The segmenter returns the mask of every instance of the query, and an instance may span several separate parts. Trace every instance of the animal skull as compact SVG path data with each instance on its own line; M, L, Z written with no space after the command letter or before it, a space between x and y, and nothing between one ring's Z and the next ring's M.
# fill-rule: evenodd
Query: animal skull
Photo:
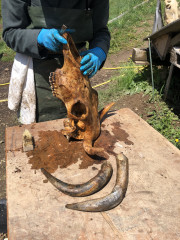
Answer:
M66 106L68 119L64 119L64 130L61 131L68 139L72 138L80 140L84 139L83 146L85 150L88 154L93 155L103 151L103 148L97 148L93 147L93 141L97 139L100 133L100 121L101 119L114 103L109 104L102 112L100 117L98 111L98 94L91 86L88 76L84 76L80 70L80 66L81 57L78 52L75 45L73 40L69 33L65 32L62 36L67 40L67 44L63 46L64 64L61 69L56 69L56 71L51 73L49 79L52 89L53 95L62 100Z

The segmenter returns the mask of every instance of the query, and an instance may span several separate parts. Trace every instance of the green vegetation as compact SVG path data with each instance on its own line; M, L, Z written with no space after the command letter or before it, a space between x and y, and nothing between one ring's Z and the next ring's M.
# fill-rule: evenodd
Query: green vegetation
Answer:
M137 93L149 94L149 101L154 103L154 108L152 112L150 108L147 111L148 118L147 122L151 125L171 142L180 149L180 122L178 117L173 113L173 109L169 108L162 98L162 94L164 89L165 81L161 76L164 70L168 71L167 67L156 68L154 65L153 70L155 89L153 90L151 82L151 75L150 68L146 67L142 70L136 71L135 68L128 68L135 66L132 62L129 62L124 65L125 68L119 71L116 77L113 77L108 89L99 92L99 99L101 104L100 109L105 102L114 101L118 100L122 95L131 95ZM111 33L111 44L110 53L114 53L125 49L131 49L142 45L142 40L150 34L151 35L154 18L156 5L157 1L155 0L150 1L133 10L133 7L144 1L121 1L120 4L118 0L110 1L110 20L124 12L129 12L121 18L109 24L109 28ZM180 102L179 87L178 85L179 79L173 80L169 93L172 101L175 105ZM164 9L164 2L162 2L162 9ZM179 4L180 0L178 0Z
M1 9L1 0L0 1L0 61L13 61L14 57L15 54L13 50L12 50L8 47L7 46L3 40L2 37L2 24Z
M2 39L2 32L0 29L0 60L8 62L11 61L13 61L15 54L15 52L11 49L8 47L7 46Z
M113 0L108 1L110 2L110 15L109 13L110 17L109 18L110 20L124 13L125 12L129 11L134 7L139 4L143 2L143 0L126 0L126 4L125 1Z
M105 102L110 101L116 101L120 96L125 95L131 95L137 93L144 92L144 94L149 94L152 92L152 88L147 80L147 78L144 78L143 74L141 74L141 72L137 70L136 66L132 63L131 62L126 64L125 64L121 67L125 67L123 69L119 70L117 76L116 76L111 79L112 81L108 89L100 91L99 90L100 105L100 109L104 104ZM144 69L144 73L146 72ZM147 74L148 77L148 73Z
M163 84L161 78L162 72L163 74L164 69L163 67L159 69L154 66L154 73L155 89L152 88L151 83L151 76L149 67L138 68L131 62L127 62L129 63L125 64L123 69L119 70L118 75L112 78L112 82L106 90L100 90L99 93L100 110L106 102L116 101L124 95L130 95L139 93L143 93L145 95L149 95L149 101L153 103L154 109L147 109L147 114L149 117L147 122L151 125L171 142L180 149L180 122L177 116L173 113L173 109L169 109L166 103L162 99L161 93L163 89Z
M111 15L115 16L115 11L118 17L122 12L128 12L124 16L109 24L109 28L111 33L111 44L110 53L114 53L118 51L126 48L127 49L131 48L141 46L144 38L151 34L152 30L153 23L154 17L154 13L156 6L156 0L152 0L139 6L135 9L132 8L145 1L142 0L136 1L129 0L125 1L116 1L112 0L114 1L110 1L110 17ZM118 8L117 5L121 5ZM122 11L121 13L121 9L123 9ZM138 34L137 32L138 29Z
M179 121L178 117L169 109L165 103L160 100L162 99L159 99L156 101L157 105L155 110L151 112L149 112L150 117L147 122L151 125L159 132L177 147L180 149L180 127L177 126L177 121Z

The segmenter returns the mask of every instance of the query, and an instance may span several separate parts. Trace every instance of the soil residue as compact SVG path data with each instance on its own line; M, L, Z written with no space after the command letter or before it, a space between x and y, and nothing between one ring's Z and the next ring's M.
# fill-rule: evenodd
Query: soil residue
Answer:
M114 154L113 149L114 151L114 146L117 141L117 138L115 136L111 135L109 131L107 130L102 130L99 138L96 140L95 145L97 147L101 147L105 149L105 153L106 152L110 154ZM106 153L106 157L109 158L107 154Z
M116 138L116 142L118 140L123 142L127 145L134 145L134 143L128 139L129 135L125 130L121 129L121 125L120 122L117 122L110 124L114 127L112 131Z
M30 151L26 154L29 158L29 164L32 164L32 169L36 169L45 168L48 172L53 173L58 167L62 168L66 168L71 165L77 163L79 159L81 162L78 169L85 169L95 164L100 164L103 162L98 159L106 159L104 158L99 158L96 156L88 156L85 152L83 146L82 141L72 141L68 142L68 141L60 132L56 131L39 131L39 139L35 143L35 147L33 151Z
M120 122L114 122L116 123L112 123L113 128L112 130L113 134L112 136L108 130L102 130L100 136L95 143L95 146L99 147L103 147L107 153L115 155L113 154L115 154L113 150L114 150L115 146L115 143L118 141L124 142L127 145L133 145L134 143L128 139L129 135L128 134L125 130L121 129L121 125ZM106 157L108 158L108 154ZM104 126L103 124L102 126Z
M95 143L95 146L99 147L103 147L105 151L99 156L90 156L85 153L83 146L83 141L72 141L68 142L68 140L63 136L61 132L55 131L39 131L39 139L35 143L35 147L33 151L26 152L29 159L29 164L32 164L32 169L36 169L45 168L48 172L52 173L56 171L58 167L62 168L66 168L71 165L77 163L80 159L79 169L85 169L96 164L101 164L102 160L106 160L109 158L109 154L116 154L113 152L115 144L118 140L126 143L124 144L130 145L134 143L127 139L129 136L124 130L120 128L120 123L118 122L112 124L114 128L112 130L114 134L112 135L106 130L102 130L100 136Z

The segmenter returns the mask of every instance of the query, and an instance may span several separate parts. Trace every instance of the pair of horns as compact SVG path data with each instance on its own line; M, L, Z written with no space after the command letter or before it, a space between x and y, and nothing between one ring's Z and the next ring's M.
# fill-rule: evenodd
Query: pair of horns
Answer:
M117 173L116 182L114 187L112 191L109 195L96 199L71 204L67 204L66 207L67 208L80 211L91 212L97 212L106 211L111 209L117 206L121 203L125 196L128 184L128 177L129 173L128 160L126 156L122 153L116 156ZM112 175L113 170L111 164L107 163L104 163L101 168L97 175L86 183L77 185L68 184L61 181L57 179L47 172L46 170L42 169L42 171L49 181L57 188L64 193L69 195L78 197L87 196L92 194L102 189L109 181Z

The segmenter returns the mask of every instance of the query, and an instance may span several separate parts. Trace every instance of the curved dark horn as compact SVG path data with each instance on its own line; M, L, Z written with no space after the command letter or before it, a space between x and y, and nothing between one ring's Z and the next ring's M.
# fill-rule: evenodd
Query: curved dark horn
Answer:
M115 207L121 203L125 196L128 184L128 176L129 172L128 163L128 159L121 153L116 157L117 165L117 176L116 183L111 193L108 195L104 197L83 202L71 204L67 204L66 207L67 208L80 211L91 212L97 212L106 211L111 209Z
M91 179L87 182L82 184L79 184L75 185L66 183L56 178L49 173L44 169L42 168L41 170L42 172L46 177L57 189L66 194L75 197L82 197L91 195L96 192L102 189L109 181L112 175L113 169L110 163L105 162L105 163L102 164L101 169L96 176Z

